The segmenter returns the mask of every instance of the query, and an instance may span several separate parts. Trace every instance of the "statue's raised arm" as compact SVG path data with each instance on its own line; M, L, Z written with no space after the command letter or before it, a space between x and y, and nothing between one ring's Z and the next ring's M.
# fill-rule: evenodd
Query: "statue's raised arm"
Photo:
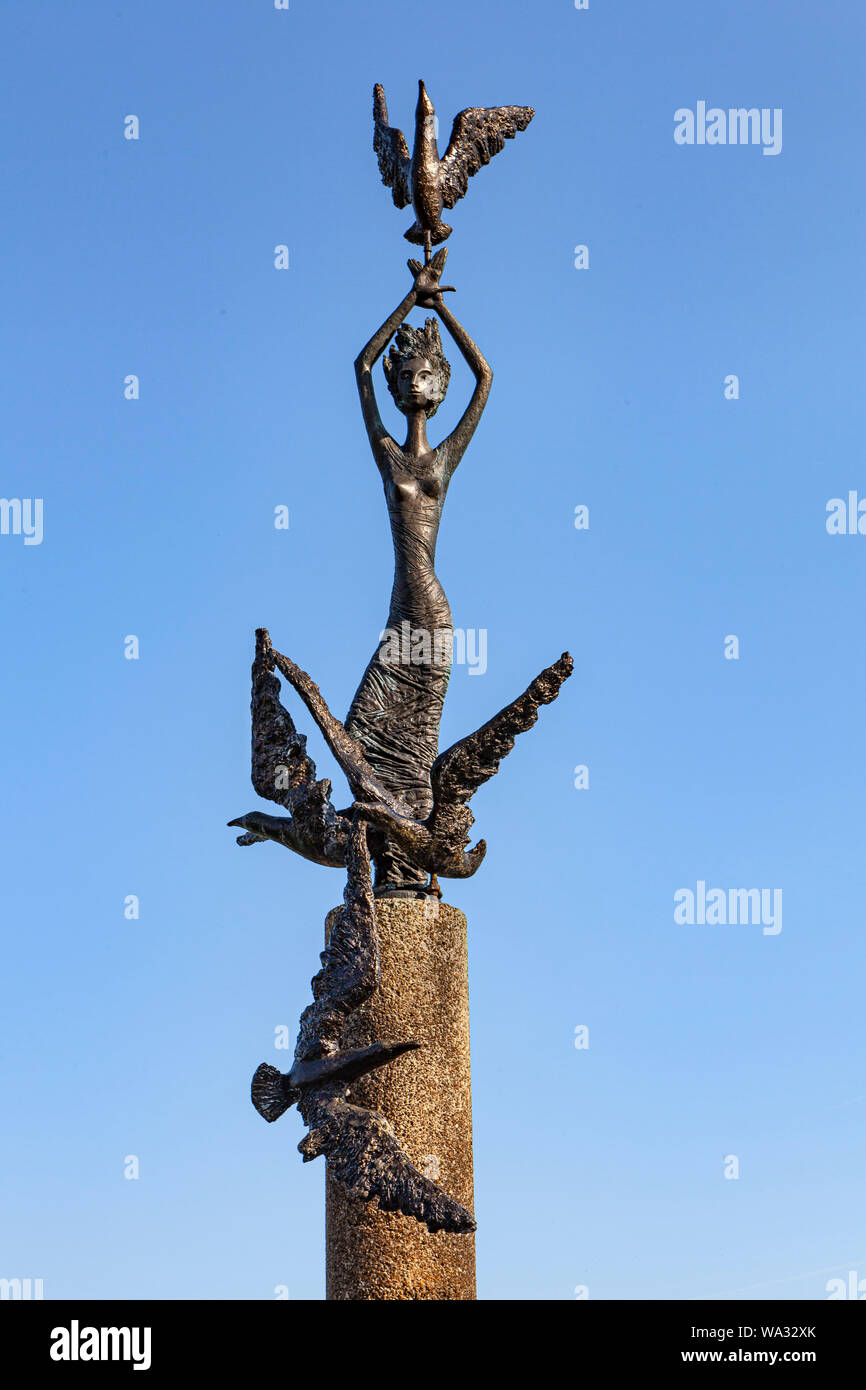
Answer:
M416 305L416 291L414 285L398 306L374 334L355 360L355 372L364 420L371 445L375 451L384 439L390 438L380 416L372 378L372 369L384 350L390 339Z
M431 450L426 435L426 422L444 398L450 371L442 353L436 322L428 320L424 331L408 327L399 333L413 307L432 310L441 318L475 377L476 387L460 422L440 447L443 460L447 460L444 480L446 485L470 441L487 401L494 373L475 343L446 305L442 296L455 288L439 284L448 251L443 247L426 266L415 260L407 262L415 280L411 290L370 339L356 359L355 372L365 424L373 451L380 463L382 445L391 438L382 421L375 395L372 369L394 334L398 339L384 363L386 378L398 409L407 416L408 428L404 450L421 458Z
M476 344L450 310L442 298L443 290L451 287L438 287L431 295L423 294L419 289L419 277L438 263L437 276L441 274L448 251L443 247L432 260L430 267L422 267L418 261L411 260L407 263L416 276L415 288L418 307L431 309L439 315L475 377L476 386L470 401L457 426L443 443L443 450L448 461L447 475L449 479L459 463L474 433L487 402L493 378L492 369Z

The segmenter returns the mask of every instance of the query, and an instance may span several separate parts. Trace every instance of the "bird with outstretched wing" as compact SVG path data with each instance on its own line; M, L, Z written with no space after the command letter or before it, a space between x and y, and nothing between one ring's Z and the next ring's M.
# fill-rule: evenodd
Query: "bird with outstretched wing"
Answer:
M278 817L261 812L253 812L227 823L246 832L237 838L240 846L273 839L314 862L333 867L345 865L346 844L351 820L351 813L335 811L330 798L331 784L329 779L317 780L316 765L306 752L306 736L298 733L291 717L279 699L280 684L274 672L275 660L268 630L256 629L256 646L252 669L251 715L252 719L252 784L259 796L278 803L290 811L289 817Z
M404 234L408 241L424 246L428 262L431 247L447 239L453 229L441 219L442 208L452 208L466 193L470 178L503 149L505 142L527 128L535 113L533 108L524 106L481 107L464 109L455 118L446 152L440 160L437 146L435 109L423 82L419 80L419 96L416 110L414 143L411 154L403 131L390 125L384 90L380 83L374 87L374 146L383 183L391 189L394 203L399 209L412 204L417 221Z
M378 942L365 823L356 815L349 832L346 858L348 873L342 906L321 959L322 968L312 981L313 1002L302 1014L292 1069L286 1075L266 1062L257 1067L250 1092L255 1109L271 1123L295 1103L310 1131L298 1147L306 1162L324 1153L331 1177L353 1195L376 1203L382 1210L402 1213L423 1222L430 1231L473 1232L475 1218L411 1163L388 1120L380 1113L347 1102L348 1083L420 1046L417 1041L377 1042L363 1048L342 1049L340 1044L347 1020L378 988L380 971Z
M468 803L476 791L497 772L501 760L513 748L516 736L534 726L541 706L555 700L565 680L573 673L573 660L567 652L532 681L523 693L475 731L438 756L431 770L432 809L426 820L418 820L402 799L387 789L366 760L364 749L329 709L316 683L291 660L271 647L267 630L261 629L256 640L267 643L267 659L288 680L307 707L348 780L354 800L352 808L320 818L317 788L331 783L317 783L311 760L290 819L253 812L228 823L248 831L238 842L272 839L322 863L345 863L346 828L354 812L399 842L417 865L432 875L455 878L472 877L487 853L484 839L467 851L474 818ZM290 722L293 738L298 739L287 713L277 700L277 711L269 704L265 731L255 732L256 711L264 718L262 701L257 702L254 664L254 770L257 746L267 748L270 770L275 748L280 756L285 740L283 717ZM337 826L327 844L338 858L326 858L321 826ZM311 797L313 801L312 831L304 819ZM256 787L270 786L270 772L259 782L253 777Z

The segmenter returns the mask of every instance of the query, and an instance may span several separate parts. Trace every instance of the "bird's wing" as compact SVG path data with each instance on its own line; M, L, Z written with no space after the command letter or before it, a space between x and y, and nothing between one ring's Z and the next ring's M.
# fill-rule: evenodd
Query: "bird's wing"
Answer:
M344 1089L350 1082L420 1046L415 1042L375 1042L365 1047L341 1050L338 1045L348 1014L356 1010L376 989L379 979L379 954L365 824L355 816L347 839L347 881L343 904L321 958L322 968L312 980L314 1002L302 1014L292 1070L287 1075L265 1062L258 1067L253 1078L251 1094L254 1106L267 1121L274 1121L299 1099L302 1089L330 1087L339 1082Z
M256 629L256 648L252 671L251 713L252 717L252 783L258 795L292 809L299 792L309 788L316 783L315 762L306 754L306 737L298 733L291 717L280 701L280 683L274 673L271 643L267 629Z
M343 866L349 822L334 809L330 799L331 784L328 779L317 780L315 764L306 751L306 737L297 731L290 715L280 702L280 683L274 672L275 656L267 629L256 631L256 647L252 670L252 783L259 796L276 802L290 810L290 818L279 818L256 812L228 823L247 830L238 843L248 844L267 839L274 839L315 862L333 866Z
M321 957L322 967L311 982L314 1001L302 1014L295 1054L296 1061L304 1062L336 1051L347 1017L372 995L379 982L379 951L365 823L355 817L348 837L346 865L348 871L343 904Z
M555 700L563 683L573 672L573 660L567 652L557 661L540 673L517 699L500 711L476 731L454 744L437 758L430 772L434 804L428 824L436 846L457 855L467 845L473 818L467 804L476 790L498 771L500 760L512 750L517 735L531 728L537 721L539 707Z
M451 208L466 194L469 179L503 149L505 140L514 138L517 132L525 130L535 113L532 107L507 106L494 108L469 108L462 111L455 118L448 147L440 163L439 176L444 207Z
M252 1102L265 1119L273 1122L294 1102L310 1131L298 1147L307 1161L326 1154L331 1176L362 1200L376 1200L381 1210L401 1212L427 1224L429 1230L474 1231L474 1217L411 1164L388 1121L380 1113L350 1104L344 1099L347 1083L419 1046L414 1042L374 1043L364 1048L341 1051L338 1045L347 1019L375 990L379 981L379 952L365 823L356 815L350 832L347 851L348 875L343 904L322 957L322 968L312 981L314 1001L302 1014L292 1073L285 1075L264 1062L256 1071L252 1086Z
M390 126L384 90L380 83L374 86L374 150L376 154L383 183L391 189L394 203L400 209L410 204L411 198L409 182L410 154L403 131Z
M322 1154L326 1156L330 1175L352 1195L364 1200L373 1200L384 1211L399 1212L423 1222L431 1232L442 1231L468 1233L477 1229L473 1216L412 1164L403 1150L391 1125L381 1113L352 1105L338 1095L315 1092L299 1101L299 1108L311 1131L298 1146L306 1162Z
M412 854L416 863L445 877L464 878L474 875L485 855L487 846L482 839L466 854L474 818L468 804L475 791L498 771L500 761L513 748L516 737L536 724L539 706L555 699L563 682L573 671L572 657L566 652L558 661L543 671L519 697L476 731L453 745L436 759L431 770L432 812L424 824L394 813L382 804L356 803L356 811L388 834Z

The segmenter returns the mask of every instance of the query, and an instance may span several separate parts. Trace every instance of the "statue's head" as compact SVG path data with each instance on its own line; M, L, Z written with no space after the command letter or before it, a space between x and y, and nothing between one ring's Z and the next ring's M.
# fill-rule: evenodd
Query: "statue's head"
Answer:
M428 318L422 330L407 324L401 325L383 362L387 385L399 410L406 415L416 409L423 409L428 418L434 415L445 396L450 375L450 366L445 357L436 319Z

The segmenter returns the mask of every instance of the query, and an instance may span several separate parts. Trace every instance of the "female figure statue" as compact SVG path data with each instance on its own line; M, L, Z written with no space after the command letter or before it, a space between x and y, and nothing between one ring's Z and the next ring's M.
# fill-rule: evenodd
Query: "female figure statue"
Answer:
M448 603L434 568L437 535L447 488L480 419L490 391L492 371L480 351L444 303L439 279L448 253L443 249L425 266L410 260L414 286L361 352L355 364L360 400L371 448L382 478L395 551L395 571L387 629L363 676L344 725L364 747L368 761L385 785L410 804L419 820L425 820L432 809L430 771L438 753L439 724L451 668L452 620ZM444 398L450 373L435 319L428 318L422 330L404 323L414 306L436 311L474 374L477 383L468 407L454 430L434 449L427 440L426 425ZM383 851L374 855L377 891L417 893L427 882L425 873L409 863L396 844L385 839ZM407 437L402 447L385 431L375 397L371 370L394 333L396 339L383 363L387 383L398 409L407 416Z

